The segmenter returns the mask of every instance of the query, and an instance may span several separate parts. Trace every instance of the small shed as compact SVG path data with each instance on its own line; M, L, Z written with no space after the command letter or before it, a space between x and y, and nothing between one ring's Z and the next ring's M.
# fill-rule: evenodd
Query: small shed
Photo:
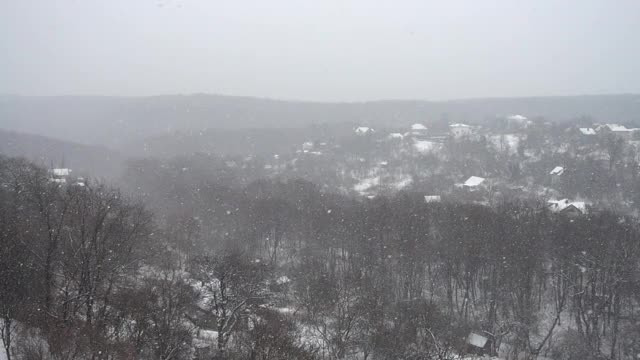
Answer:
M52 174L56 177L65 177L70 176L70 174L72 170L67 168L55 168L51 170Z
M470 354L481 355L491 355L492 351L492 343L491 339L485 336L479 334L475 332L471 332L468 336L466 340L466 352Z
M476 176L470 176L463 184L463 186L468 189L472 190L476 189L485 182L485 178L480 177Z
M552 175L562 175L564 171L564 168L560 166L557 166L551 170L549 174Z
M425 195L424 198L426 203L440 203L441 201L441 196L439 195Z
M552 186L556 186L561 182L563 173L565 172L565 168L561 166L555 166L549 173L550 183Z

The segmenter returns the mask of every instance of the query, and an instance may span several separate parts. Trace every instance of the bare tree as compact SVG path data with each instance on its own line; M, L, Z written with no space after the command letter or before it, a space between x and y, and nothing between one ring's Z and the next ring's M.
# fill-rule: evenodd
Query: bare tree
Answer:
M195 260L192 266L192 275L198 282L200 286L202 299L200 308L213 317L217 334L217 343L218 357L224 360L227 352L227 346L232 335L238 328L242 320L246 320L248 315L268 298L268 291L264 281L266 274L266 269L261 261L249 259L239 252L229 252L221 255L203 256Z

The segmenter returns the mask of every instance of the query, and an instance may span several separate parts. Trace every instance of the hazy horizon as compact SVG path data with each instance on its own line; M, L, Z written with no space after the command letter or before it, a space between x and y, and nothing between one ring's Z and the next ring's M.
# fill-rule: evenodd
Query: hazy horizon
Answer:
M384 100L417 100L438 101L468 99L560 96L640 93L640 42L632 40L640 30L640 2L630 0L613 2L599 0L555 2L550 0L509 2L493 1L480 3L469 0L446 2L408 0L400 2L382 1L373 4L362 0L348 1L299 2L280 0L266 3L254 1L228 2L190 0L82 2L67 0L55 2L0 1L0 43L6 55L0 59L0 94L51 96L153 96L167 94L217 94L275 99L323 102L354 102Z
M640 96L640 90L639 92L615 93L593 93L571 94L532 95L510 96L478 96L454 98L433 99L423 98L387 98L356 100L334 100L330 99L324 100L305 99L295 98L284 98L254 95L230 94L210 92L205 93L201 92L187 93L166 93L135 95L95 94L62 94L50 95L7 93L0 93L0 97L51 98L128 98L134 99L139 98L185 97L198 96L203 96L252 99L279 102L293 102L327 104L352 104L365 103L388 102L416 102L437 103L460 102L478 101L531 99L597 97Z

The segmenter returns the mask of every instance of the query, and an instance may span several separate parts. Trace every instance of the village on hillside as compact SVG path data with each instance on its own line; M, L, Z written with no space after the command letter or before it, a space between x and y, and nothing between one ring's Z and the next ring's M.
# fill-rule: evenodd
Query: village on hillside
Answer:
M239 174L248 181L259 178L304 179L320 185L324 191L370 198L382 195L390 195L402 191L423 196L427 202L453 201L470 202L489 206L516 199L524 201L544 201L550 211L575 216L599 209L614 209L637 216L640 209L640 186L636 182L640 168L640 129L612 123L560 125L539 119L531 120L523 115L503 116L489 126L470 125L461 123L439 124L429 127L421 123L399 128L377 128L363 125L325 136L320 131L316 138L300 138L298 145L291 145L290 151L274 154L247 152L241 156L217 156L223 171ZM70 177L70 169L52 169L52 181L63 183ZM183 172L195 170L187 167L176 170ZM85 179L80 178L74 183L83 184Z

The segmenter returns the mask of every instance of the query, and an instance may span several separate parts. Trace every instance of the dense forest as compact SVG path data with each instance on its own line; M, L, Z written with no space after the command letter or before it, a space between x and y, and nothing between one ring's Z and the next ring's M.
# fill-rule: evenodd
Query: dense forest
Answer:
M49 171L23 159L1 157L0 166L0 306L2 340L8 359L457 359L469 353L468 336L473 331L491 340L488 354L511 359L633 359L640 355L640 227L636 219L606 211L593 211L579 218L553 213L541 201L505 200L497 206L453 202L425 203L423 197L407 192L367 199L331 193L305 180L241 179L193 174L165 178L144 161L130 162L118 189L91 179L63 184L51 181Z

